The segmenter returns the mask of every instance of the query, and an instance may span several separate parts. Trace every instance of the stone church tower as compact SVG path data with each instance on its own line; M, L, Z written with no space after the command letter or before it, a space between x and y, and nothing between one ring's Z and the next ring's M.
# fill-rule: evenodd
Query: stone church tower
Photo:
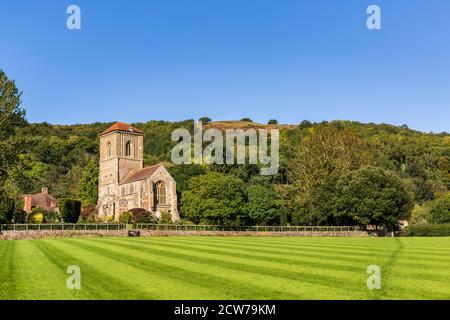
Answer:
M136 208L142 208L153 213L159 218L162 212L170 212L174 221L179 220L177 209L176 182L162 164L144 168L143 155L144 150L143 143L144 135L142 131L127 124L119 122L113 125L100 135L99 192L98 210L101 217L111 216L116 221L122 212Z

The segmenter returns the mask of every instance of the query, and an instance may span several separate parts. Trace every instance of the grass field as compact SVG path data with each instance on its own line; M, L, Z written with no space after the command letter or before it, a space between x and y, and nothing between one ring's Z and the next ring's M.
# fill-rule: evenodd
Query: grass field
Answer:
M314 238L262 237L163 237L159 238L123 238L61 239L22 241L0 241L0 299L450 299L450 238ZM78 265L81 269L81 290L69 290L66 286L67 275L66 270L69 265ZM368 265L380 265L382 290L368 290L366 283L368 275L367 270Z

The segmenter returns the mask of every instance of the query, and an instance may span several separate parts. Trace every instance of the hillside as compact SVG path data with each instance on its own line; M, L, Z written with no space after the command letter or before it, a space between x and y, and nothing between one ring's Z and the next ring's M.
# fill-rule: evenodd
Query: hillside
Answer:
M173 166L170 161L171 148L177 143L171 141L171 133L176 129L182 127L193 132L193 120L179 122L153 121L132 124L144 132L145 166L161 162L165 163L177 181L180 204L191 177L212 172L218 172L241 179L246 184L269 184L274 187L284 200L291 213L297 210L298 203L304 203L305 194L310 195L322 180L312 177L307 177L312 171L320 173L325 169L319 160L311 160L307 171L298 171L309 158L302 158L302 146L310 146L312 154L319 146L310 145L311 140L322 141L321 132L323 128L332 128L335 136L323 137L330 145L330 151L335 159L332 166L344 164L342 171L332 167L327 175L342 174L353 168L367 164L382 168L396 175L402 182L416 204L421 204L446 194L450 188L450 135L445 133L438 134L424 133L407 128L383 124L366 124L349 121L337 121L330 123L312 123L305 121L298 125L268 125L244 121L220 121L208 123L204 128L231 129L243 129L280 128L280 167L277 176L263 178L259 176L259 169L253 165L236 166L214 165L206 167L184 166ZM58 198L80 198L84 204L96 204L98 176L98 135L113 123L100 123L69 125L53 125L46 123L32 123L16 130L15 139L22 141L20 170L10 175L5 185L10 197L14 197L20 207L22 194L39 192L42 186L48 186L51 194ZM343 148L352 148L349 144L355 139L359 141L354 153L348 153L346 158L338 153ZM363 151L368 158L356 166L347 166L344 162L355 162L359 151ZM311 179L314 189L301 191L305 179ZM344 141L349 133L351 141ZM342 137L339 132L345 133Z

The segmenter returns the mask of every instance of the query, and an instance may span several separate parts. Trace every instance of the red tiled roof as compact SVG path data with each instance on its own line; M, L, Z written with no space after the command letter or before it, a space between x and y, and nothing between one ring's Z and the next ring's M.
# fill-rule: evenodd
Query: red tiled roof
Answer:
M143 180L151 176L161 165L162 164L160 164L152 166L143 168L144 169L133 170L128 173L121 182L120 184L125 184L138 181Z
M39 193L41 194L28 195L26 195L31 197L31 207L37 207L37 206L49 211L54 210L57 202L55 198L49 194Z
M121 122L117 122L111 126L99 135L103 135L116 131L125 131L134 133L138 133L142 134L143 132L140 130L128 124Z

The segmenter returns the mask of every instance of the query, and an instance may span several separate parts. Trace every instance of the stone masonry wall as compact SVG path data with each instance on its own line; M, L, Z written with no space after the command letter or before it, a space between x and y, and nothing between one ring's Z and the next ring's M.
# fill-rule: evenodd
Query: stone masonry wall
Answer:
M369 233L362 231L331 231L327 232L323 231L276 232L229 231L200 231L146 230L141 230L141 237L183 236L220 236L224 237L229 236L265 236L288 237L367 237ZM0 236L0 240L27 240L49 238L74 238L113 237L128 237L128 230L87 230L89 231L81 230L74 231L72 230L46 230L44 231L4 231Z

